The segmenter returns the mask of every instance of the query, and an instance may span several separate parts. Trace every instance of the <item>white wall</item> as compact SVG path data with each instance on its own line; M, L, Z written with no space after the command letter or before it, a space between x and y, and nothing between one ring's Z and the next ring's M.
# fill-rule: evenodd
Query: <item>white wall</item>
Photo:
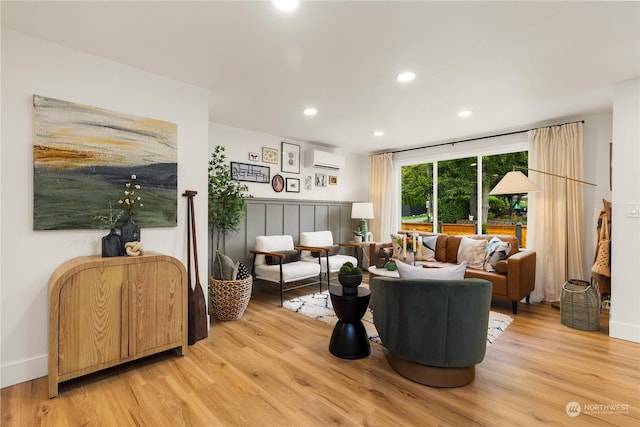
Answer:
M144 249L172 255L186 263L186 199L180 195L187 189L196 190L196 225L205 242L207 225L206 212L208 137L208 91L159 77L142 71L30 37L3 28L1 36L2 67L1 118L1 239L0 302L1 318L0 383L3 387L46 375L48 344L48 278L58 265L73 257L100 253L101 238L107 230L33 231L32 95L37 94L139 116L169 121L178 124L178 227L143 229L141 233ZM199 259L207 260L207 244L200 244ZM201 282L206 283L206 267L201 270Z
M277 194L269 184L255 183L248 183L250 193L257 198L318 200L353 201L368 201L369 195L369 187L370 165L368 155L361 155L345 152L341 150L318 146L309 143L232 127L219 124L210 123L209 151L212 152L216 145L224 146L229 161L269 166L271 177L276 174L280 174L285 178L300 178L302 183L303 174L310 174L321 173L338 177L338 186L316 187L309 193L305 192L295 193L283 191ZM331 152L344 156L346 160L346 167L340 170L330 170L305 167L301 160L301 174L287 173L281 171L280 164L272 164L249 161L249 152L262 154L262 147L276 148L280 154L282 141L300 145L302 157L306 150L314 148L319 150Z
M583 278L589 280L597 246L597 223L600 212L603 208L603 198L611 203L612 197L609 175L610 144L612 140L612 122L613 118L611 112L606 114L592 115L582 117L585 121L583 128L583 180L598 185L594 187L587 185L582 186L584 198L583 253Z
M616 84L614 94L613 125L613 160L612 247L612 264L610 330L610 336L636 342L640 342L640 223L640 218L628 216L628 203L640 204L640 78Z

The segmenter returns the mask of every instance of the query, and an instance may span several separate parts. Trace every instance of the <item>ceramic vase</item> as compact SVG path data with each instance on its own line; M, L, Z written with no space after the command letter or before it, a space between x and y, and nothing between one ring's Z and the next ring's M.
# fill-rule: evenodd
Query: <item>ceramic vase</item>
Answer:
M358 291L356 290L362 281L362 274L354 275L345 275L339 274L338 279L340 283L343 287L343 295L356 295Z
M128 222L122 227L121 231L122 245L124 246L127 242L140 241L140 228L138 224L136 224L133 217L129 217Z
M124 256L124 249L121 237L117 232L116 228L111 228L110 233L102 238L102 257L107 257Z

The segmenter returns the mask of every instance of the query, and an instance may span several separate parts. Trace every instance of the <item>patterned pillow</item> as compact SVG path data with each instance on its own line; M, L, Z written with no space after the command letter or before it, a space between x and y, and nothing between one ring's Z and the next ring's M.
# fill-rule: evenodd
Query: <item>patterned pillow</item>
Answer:
M438 236L436 235L434 236L427 236L421 238L421 243L419 246L419 250L416 255L416 260L429 261L436 261L435 255L436 247Z
M495 268L497 263L501 260L506 259L511 250L511 245L509 242L505 242L501 240L497 237L493 237L487 245L486 250L486 257L484 265L484 269L489 272L497 271Z
M458 263L466 261L468 265L468 268L475 269L483 269L486 258L487 241L483 239L479 240L463 237L461 240L457 255L457 259Z
M403 252L403 245L406 245L407 254L413 252L414 238L413 232L409 232L408 234L391 234L392 245L393 249L392 257L401 257ZM418 236L417 241L416 256L420 252L421 242L420 236ZM403 244L403 239L406 239L406 244Z
M403 252L403 240L406 236L403 234L390 234L391 238L392 246L393 250L392 257L401 257Z
M251 275L250 274L247 268L242 262L239 261L235 264L234 269L234 276L233 280L243 280L249 277Z

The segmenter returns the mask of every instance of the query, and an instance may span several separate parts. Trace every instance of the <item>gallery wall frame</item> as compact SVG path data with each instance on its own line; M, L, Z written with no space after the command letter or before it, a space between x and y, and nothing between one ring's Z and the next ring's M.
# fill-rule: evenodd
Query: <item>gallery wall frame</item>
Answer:
M276 173L273 177L271 182L272 188L276 193L282 192L285 186L284 178L280 175Z
M266 147L262 147L262 160L264 163L277 164L278 162L278 149L276 148Z
M288 178L287 176L286 181L286 191L289 192L299 193L300 191L300 179L298 178Z
M326 187L327 185L327 175L322 173L316 173L315 176L315 186L318 187Z
M328 180L329 185L333 186L337 186L338 184L338 177L333 175L329 175Z
M303 181L302 186L303 192L308 193L312 192L314 188L314 176L310 174L304 174L303 177Z
M300 145L285 142L281 142L281 151L282 155L281 164L281 168L282 172L293 173L300 174Z
M231 162L230 166L231 170L231 176L234 180L269 184L270 180L270 168L267 166L235 162Z

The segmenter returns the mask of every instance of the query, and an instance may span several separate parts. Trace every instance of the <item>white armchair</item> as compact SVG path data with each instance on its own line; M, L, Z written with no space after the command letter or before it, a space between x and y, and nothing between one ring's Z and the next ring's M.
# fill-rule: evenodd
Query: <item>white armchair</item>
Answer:
M306 250L302 250L301 255L301 260L310 263L317 263L320 259L321 271L322 274L326 274L328 287L330 284L330 273L334 273L339 271L341 266L346 262L350 262L358 266L358 259L352 256L335 253L340 245L334 243L333 237L331 231L316 231L314 232L301 232L300 237L300 245L303 247L309 246L323 248L326 250L326 256L317 252L311 252Z
M314 258L314 263L301 261L300 247L294 245L292 235L273 235L269 236L256 236L255 247L251 252L254 256L252 270L254 279L263 280L280 284L280 292L281 306L283 302L283 292L305 286L319 284L321 292L322 289L321 260L324 257ZM285 283L298 282L305 279L304 283L293 286L284 287ZM306 247L307 251L315 249L319 252L325 254L324 248L318 248ZM309 282L305 280L310 278L317 278L317 280Z

